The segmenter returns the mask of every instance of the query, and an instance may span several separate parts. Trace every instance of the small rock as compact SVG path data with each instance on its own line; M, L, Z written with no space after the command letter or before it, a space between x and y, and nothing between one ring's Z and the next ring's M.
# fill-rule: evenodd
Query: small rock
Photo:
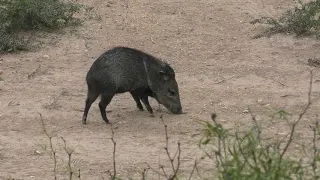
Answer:
M281 135L286 135L286 133L284 132L279 132L276 134Z
M39 155L40 154L42 153L38 150L35 150L34 153Z
M49 55L44 55L43 57L47 59L49 59Z
M21 104L18 102L11 101L8 105L9 106L19 106Z
M257 101L258 103L262 103L264 101L262 99L258 99Z
M246 109L242 112L245 113L249 113L249 111L250 110Z
M4 74L3 73L2 69L1 71L0 69L0 75Z

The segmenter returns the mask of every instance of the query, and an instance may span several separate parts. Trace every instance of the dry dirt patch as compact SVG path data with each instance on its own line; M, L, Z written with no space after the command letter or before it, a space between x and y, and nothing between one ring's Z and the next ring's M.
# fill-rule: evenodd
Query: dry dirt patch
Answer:
M184 110L187 114L177 116L169 114L162 108L172 147L179 140L182 145L183 170L190 169L194 159L200 153L195 143L198 139L191 136L199 132L198 119L208 120L211 112L216 112L220 121L228 127L245 126L250 122L249 115L243 112L249 105L258 116L260 121L268 127L271 135L279 131L284 134L284 129L275 122L270 122L264 117L270 113L270 107L284 108L297 114L306 101L310 68L307 64L307 60L318 55L320 43L312 38L297 39L284 35L276 35L269 38L251 39L255 34L260 32L263 27L250 25L250 21L257 17L266 16L276 17L294 5L291 1L233 0L209 2L204 0L198 1L177 1L167 0L159 2L143 1L89 1L83 0L80 2L93 6L100 18L86 20L83 26L76 30L68 31L64 34L45 34L41 37L52 43L44 43L40 48L30 52L2 55L0 67L4 81L0 81L0 177L4 179L11 177L17 179L51 179L53 163L44 147L49 145L41 129L38 112L42 114L50 134L64 137L69 145L74 149L74 163L82 172L82 179L100 179L107 176L106 170L112 170L112 148L110 127L101 120L97 104L94 103L88 117L88 126L81 125L82 111L86 94L85 74L95 59L105 50L118 45L133 47L144 50L168 61L176 71ZM126 93L115 97L108 108L110 118L116 127L117 155L118 172L123 176L137 175L147 164L156 167L167 160L163 149L165 142L164 129L159 118L161 112L155 111L157 118L150 118L147 112L140 112L135 106L133 99ZM302 137L310 137L309 124L319 110L320 85L318 71L316 71L312 97L313 103L310 110L298 129ZM68 159L61 149L62 141L56 143L60 165ZM67 170L63 166L58 169L60 176ZM152 100L153 109L158 109L158 105ZM151 175L151 180L158 177Z

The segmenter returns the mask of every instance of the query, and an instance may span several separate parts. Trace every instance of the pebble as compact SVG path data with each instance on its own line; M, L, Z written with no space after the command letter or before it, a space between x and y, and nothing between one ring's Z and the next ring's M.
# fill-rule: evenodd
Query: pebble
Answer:
M35 150L35 154L40 154L42 153L38 150Z
M284 132L279 132L276 134L281 135L286 135L286 133Z
M246 109L242 112L245 113L249 113L249 111L250 110Z
M0 69L0 75L4 74L3 73L2 69L1 71Z
M49 55L44 55L43 57L47 59L49 59Z

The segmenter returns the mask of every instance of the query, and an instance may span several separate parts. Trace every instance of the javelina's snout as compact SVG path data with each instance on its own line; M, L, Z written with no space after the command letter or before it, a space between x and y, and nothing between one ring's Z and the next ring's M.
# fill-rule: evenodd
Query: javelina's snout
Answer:
M174 114L182 114L183 112L181 107L179 108L175 108L170 111Z

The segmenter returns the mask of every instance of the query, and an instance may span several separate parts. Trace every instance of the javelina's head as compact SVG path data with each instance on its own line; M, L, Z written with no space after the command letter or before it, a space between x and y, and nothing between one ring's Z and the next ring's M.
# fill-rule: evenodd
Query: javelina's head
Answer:
M155 97L158 101L159 103L164 105L168 110L175 114L181 114L182 112L182 108L180 100L178 84L177 84L174 71L166 62L161 65L161 69L157 69L157 73L154 78L152 84L154 88L152 88L156 97Z

